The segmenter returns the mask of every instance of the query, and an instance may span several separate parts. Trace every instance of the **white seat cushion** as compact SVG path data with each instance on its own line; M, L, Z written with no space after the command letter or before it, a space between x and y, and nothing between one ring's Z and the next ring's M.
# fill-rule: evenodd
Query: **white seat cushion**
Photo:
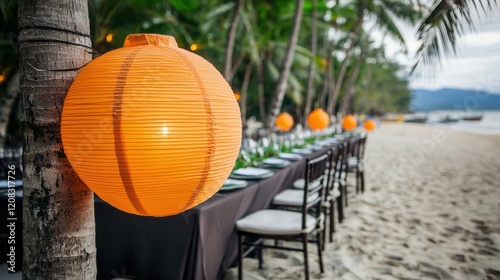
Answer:
M356 157L350 157L348 160L348 168L353 168L357 166L358 164L358 158Z
M302 179L298 179L293 183L293 187L297 189L303 190L305 186L305 181L302 177ZM309 187L309 189L311 189L317 187L319 185L319 181L315 181L317 182L313 182ZM324 180L325 182L327 181L325 180Z
M336 199L337 198L341 195L341 193L338 189L334 189L333 191L333 195Z
M277 194L273 199L273 203L277 205L301 206L302 206L303 202L304 191L302 190L288 189ZM317 192L308 196L307 201L308 199L308 203L311 202L319 197L319 195Z
M313 216L309 215L306 216L306 229L302 229L302 213L297 212L281 210L267 209L265 210L261 210L241 219L236 222L236 226L238 230L250 233L272 235L291 235L305 233L313 231L316 225L316 220Z

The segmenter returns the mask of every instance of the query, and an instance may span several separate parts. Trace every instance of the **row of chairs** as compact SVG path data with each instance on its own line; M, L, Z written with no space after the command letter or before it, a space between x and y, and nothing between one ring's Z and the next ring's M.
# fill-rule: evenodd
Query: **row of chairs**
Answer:
M349 187L347 178L348 174L354 174L356 181L356 192L364 192L364 177L363 160L366 137L354 137L349 136L337 139L341 142L314 159L306 159L304 178L294 182L293 189L287 189L279 193L273 198L272 209L261 210L251 214L237 221L236 226L238 237L238 279L243 279L243 258L249 255L252 251L256 251L259 262L259 268L262 268L262 249L267 248L299 251L303 251L304 259L305 278L309 279L308 251L307 247L309 242L316 243L317 248L320 271L324 272L322 253L326 239L326 229L329 224L329 242L333 242L333 234L335 230L335 208L337 208L337 217L340 224L344 218L344 206L347 207L347 191ZM302 248L281 245L279 241L298 241L302 243ZM274 240L274 244L264 240Z

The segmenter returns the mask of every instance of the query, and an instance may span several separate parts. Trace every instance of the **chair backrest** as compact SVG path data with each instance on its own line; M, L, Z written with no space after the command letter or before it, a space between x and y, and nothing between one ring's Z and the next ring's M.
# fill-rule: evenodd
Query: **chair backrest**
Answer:
M338 174L337 180L345 180L347 176L348 162L348 158L350 157L352 150L352 148L355 144L352 137L347 137L349 138L345 138L344 142L341 144L342 148L342 153L340 154L338 172L337 176Z
M306 159L305 177L304 194L302 209L302 228L306 228L306 216L309 212L317 218L318 218L321 213L321 205L324 198L324 191L326 187L325 181L327 180L327 166L329 161L331 160L330 153L325 153L322 155L313 159ZM316 197L313 199L310 197Z
M359 139L358 150L358 158L360 161L364 158L365 148L365 147L367 136L366 134L365 136Z
M332 162L331 175L332 180L330 180L330 190L333 190L336 180L337 182L340 178L341 180L341 172L343 171L342 164L344 163L345 153L345 143L342 143L338 144L334 151L332 158Z

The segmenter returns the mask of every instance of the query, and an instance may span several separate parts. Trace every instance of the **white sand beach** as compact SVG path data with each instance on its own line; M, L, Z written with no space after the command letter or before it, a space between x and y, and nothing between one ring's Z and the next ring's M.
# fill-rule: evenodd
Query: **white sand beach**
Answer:
M500 279L500 136L485 136L456 131L445 127L414 124L384 124L368 136L366 156L366 190L364 194L351 194L343 223L337 227L333 243L327 243L324 253L325 273L319 274L315 244L309 247L311 279ZM248 258L244 259L244 279L303 279L302 253L298 252L264 250L264 269L258 270L256 260ZM237 279L236 268L229 269L226 279Z

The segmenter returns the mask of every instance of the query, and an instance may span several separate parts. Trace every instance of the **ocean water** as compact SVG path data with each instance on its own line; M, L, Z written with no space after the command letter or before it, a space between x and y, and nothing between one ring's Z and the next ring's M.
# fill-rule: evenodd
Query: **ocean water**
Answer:
M434 125L441 125L449 127L456 130L461 131L472 133L487 135L500 135L500 110L486 110L482 111L476 111L468 113L461 111L434 111L428 113L429 124ZM460 120L455 123L438 123L440 119L444 118L446 116L456 117L460 117L466 115L475 115L478 114L484 115L481 121L468 121Z

